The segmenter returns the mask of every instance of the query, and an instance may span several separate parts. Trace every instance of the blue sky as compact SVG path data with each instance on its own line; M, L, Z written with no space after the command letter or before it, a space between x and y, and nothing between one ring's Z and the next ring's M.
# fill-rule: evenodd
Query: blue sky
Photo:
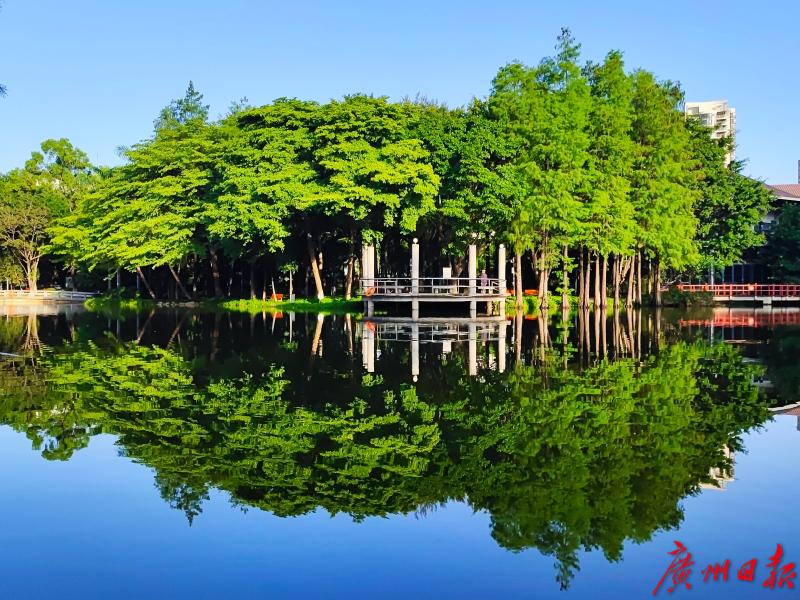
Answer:
M224 113L231 101L246 96L255 105L283 96L323 100L357 91L398 98L420 94L454 105L464 104L473 96L485 96L497 67L515 58L532 64L551 52L561 26L571 27L587 59L599 59L611 48L623 50L629 68L642 67L683 84L688 100L728 99L737 110L738 156L749 158L748 173L774 183L796 183L800 144L800 117L798 113L800 38L796 33L800 2L787 0L706 2L582 1L578 2L442 1L306 1L114 0L3 0L0 15L0 81L8 87L8 96L0 101L0 172L20 165L44 138L68 137L100 165L120 162L115 149L149 136L156 113L173 98L181 96L190 78L210 103L213 115Z

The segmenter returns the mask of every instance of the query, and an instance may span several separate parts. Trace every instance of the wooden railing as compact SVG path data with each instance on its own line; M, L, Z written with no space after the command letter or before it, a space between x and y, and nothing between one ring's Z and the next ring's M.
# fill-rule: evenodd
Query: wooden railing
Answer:
M63 290L18 290L12 289L10 290L0 290L0 300L6 299L27 300L71 301L83 301L95 295L95 293L89 292L82 292Z
M409 277L399 277L395 278L376 278L362 281L362 293L365 297L380 296L406 296L451 297L489 295L503 295L505 291L500 279L462 278L425 277L414 279Z
M680 291L693 292L707 292L711 293L716 297L722 296L729 297L800 297L800 284L716 284L712 285L708 284L680 284L676 286Z

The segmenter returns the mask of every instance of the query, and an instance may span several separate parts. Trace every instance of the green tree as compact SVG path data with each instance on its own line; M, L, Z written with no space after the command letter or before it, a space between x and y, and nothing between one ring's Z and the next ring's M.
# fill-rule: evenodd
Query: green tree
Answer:
M270 105L237 111L223 122L223 144L216 167L219 171L219 178L203 212L203 219L212 243L221 246L230 256L249 255L252 265L256 259L266 254L273 254L284 249L284 241L290 234L290 221L299 219L319 192L316 173L310 160L311 144L311 129L319 109L318 104L280 98Z
M59 198L58 216L47 230L51 241L44 250L50 257L65 264L68 268L74 285L76 268L83 258L90 250L85 228L78 226L83 202L94 187L97 177L97 169L91 164L87 155L82 151L74 146L65 138L57 140L47 140L41 144L41 152L35 152L26 165L26 169L34 172L50 181L55 193Z
M694 145L693 155L698 160L701 173L698 184L701 195L695 208L698 225L697 240L702 259L701 266L709 272L710 283L714 283L714 270L742 261L746 250L763 245L765 238L758 225L763 217L770 209L773 196L761 182L742 175L743 163L739 160L726 165L726 155L731 151L732 141L728 138L713 138L709 129L690 117L687 124L691 132Z
M633 91L631 78L625 73L621 52L609 52L602 64L589 64L585 69L590 82L592 94L592 109L588 124L590 143L590 157L587 168L588 191L583 228L579 237L589 252L588 256L580 249L580 303L584 308L589 306L590 287L591 255L595 257L595 306L605 306L608 262L610 257L615 257L612 282L616 308L619 303L621 278L632 266L631 260L636 232L633 206L629 195L631 175L636 147L630 135L634 115L632 103Z
M209 114L209 105L203 104L203 95L198 92L195 88L192 81L189 81L184 97L179 99L174 100L167 106L162 109L158 117L154 122L154 129L157 131L165 128L178 127L193 121L198 121L207 122Z
M589 138L586 131L591 104L589 84L577 62L580 47L565 28L559 37L555 56L543 60L537 68L529 68L516 62L501 69L494 80L491 103L495 114L507 125L520 150L516 163L523 185L521 203L532 227L531 238L535 246L533 267L539 272L539 295L542 308L548 308L548 281L551 270L561 259L564 272L572 267L565 255L568 248L578 238L581 219L582 203L586 189L585 167L589 157Z
M47 231L58 208L56 196L49 184L45 182L40 187L35 174L23 170L10 172L0 183L0 246L18 262L24 271L28 290L36 290L38 285L39 264L44 254L49 237Z
M691 150L691 139L682 110L683 94L677 83L657 81L652 74L644 71L636 71L633 75L634 94L633 98L634 114L632 137L637 146L632 177L632 200L638 225L637 260L640 267L643 253L651 262L651 287L654 304L661 305L661 288L664 268L683 270L695 265L700 260L695 238L697 221L694 210L699 194L696 190L697 172ZM640 296L643 286L638 281L637 289Z
M18 261L9 253L0 253L0 284L3 284L6 288L13 287L18 287L24 284L26 280L24 271Z
M425 246L437 245L448 259L455 277L463 271L468 244L476 243L479 256L496 242L508 228L518 207L518 173L512 162L517 150L511 138L503 135L503 126L491 113L489 103L474 99L466 109L453 109L430 103L417 102L414 106L418 111L413 130L430 152L430 161L441 182L436 202L437 210L427 215L421 228Z
M770 278L774 281L782 283L800 283L800 204L787 204L779 210L777 220L767 235L767 242L760 253L764 263L769 266Z
M154 137L123 151L128 163L112 170L99 184L96 191L84 206L82 222L88 227L92 253L86 258L90 268L102 266L110 270L125 269L136 273L152 297L156 295L144 274L143 267L166 267L185 298L191 298L176 270L192 255L204 253L206 239L201 228L206 196L212 186L217 129L206 124L207 111L203 108L195 110L199 96L190 84L184 99L175 102L162 112ZM219 293L219 275L214 254L211 250L211 264L214 275L215 290Z
M44 255L53 251L48 245L52 232L50 228L57 220L75 210L92 183L94 170L85 154L65 139L51 140L43 141L40 151L33 152L23 168L12 171L0 180L0 245L17 260L25 272L28 288L32 290L37 289L39 264Z
M353 246L361 237L360 232L393 230L400 234L415 232L419 219L435 209L434 200L440 182L429 162L429 154L420 140L408 136L412 112L408 107L389 103L386 99L355 95L346 97L343 101L333 101L323 107L314 135L314 164L320 176L320 191L312 208L337 220ZM347 288L351 287L353 253L349 252ZM309 237L308 252L312 269L316 269L313 247ZM315 277L318 299L324 295L319 279Z

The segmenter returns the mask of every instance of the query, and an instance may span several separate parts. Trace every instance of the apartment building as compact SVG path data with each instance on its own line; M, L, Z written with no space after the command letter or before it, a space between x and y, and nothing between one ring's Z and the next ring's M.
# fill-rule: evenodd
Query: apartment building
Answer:
M727 100L713 100L715 101L693 102L686 102L685 107L685 112L687 116L691 116L699 119L702 124L712 129L712 136L716 138L731 137L735 142L736 120L736 112L735 108L731 108ZM735 146L726 157L726 164L735 159Z

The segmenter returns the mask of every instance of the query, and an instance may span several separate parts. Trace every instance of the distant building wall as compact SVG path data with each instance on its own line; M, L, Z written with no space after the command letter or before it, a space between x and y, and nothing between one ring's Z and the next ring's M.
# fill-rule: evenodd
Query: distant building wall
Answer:
M726 156L726 165L735 159L736 109L730 107L727 100L713 100L715 101L691 102L685 103L685 112L687 116L691 116L696 118L704 125L712 129L712 137L719 139L728 137L733 140L734 146L730 153Z

